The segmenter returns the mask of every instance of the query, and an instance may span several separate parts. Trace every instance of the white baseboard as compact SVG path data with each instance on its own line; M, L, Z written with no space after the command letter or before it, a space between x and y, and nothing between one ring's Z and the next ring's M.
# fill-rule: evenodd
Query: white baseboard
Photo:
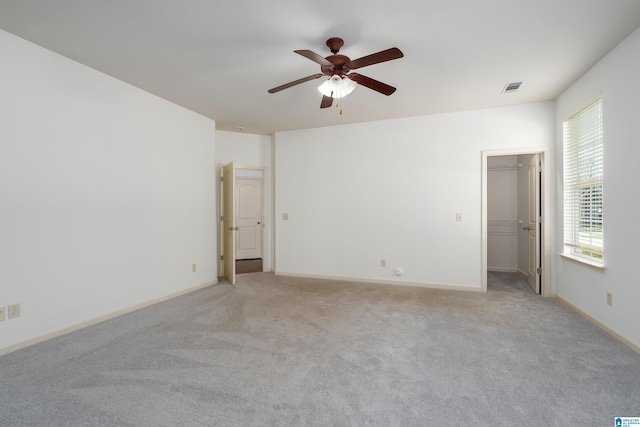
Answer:
M218 279L174 293L143 303L94 318L56 331L5 347L0 349L0 356L46 341L55 338L65 335L90 326L139 310L204 288L218 284Z
M274 274L284 276L330 280L335 280L353 282L388 285L416 287L433 289L450 290L463 291L480 292L482 291L481 287L475 287L467 285L452 285L448 284L426 283L391 280L344 276L337 276L305 274L289 272L275 271Z
M616 332L591 316L591 315L587 313L564 298L558 294L554 294L553 297L554 297L578 313L610 335L630 348L640 354L640 345L637 344Z

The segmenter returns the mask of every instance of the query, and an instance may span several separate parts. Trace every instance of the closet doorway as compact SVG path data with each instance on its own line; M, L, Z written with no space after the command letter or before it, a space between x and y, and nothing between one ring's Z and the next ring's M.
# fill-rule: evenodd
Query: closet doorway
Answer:
M525 152L483 152L483 240L482 273L483 291L486 291L487 272L511 272L521 274L535 293L546 295L550 294L549 278L547 265L549 257L545 242L548 237L546 219L550 216L548 212L548 196L544 190L548 177L544 167L545 150Z

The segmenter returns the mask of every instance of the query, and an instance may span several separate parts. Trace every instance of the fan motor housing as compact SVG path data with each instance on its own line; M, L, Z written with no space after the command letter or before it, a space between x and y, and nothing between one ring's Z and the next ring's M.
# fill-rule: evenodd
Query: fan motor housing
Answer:
M325 58L334 65L330 67L321 66L321 70L325 75L329 75L336 74L341 75L345 74L350 71L350 69L347 64L350 62L350 58L344 55L336 54L329 56Z

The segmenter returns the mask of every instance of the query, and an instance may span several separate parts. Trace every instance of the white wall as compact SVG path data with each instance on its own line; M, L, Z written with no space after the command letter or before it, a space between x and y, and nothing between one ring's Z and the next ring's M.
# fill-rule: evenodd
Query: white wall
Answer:
M351 278L481 290L481 204L482 151L516 148L554 147L554 102L546 102L509 107L277 133L275 147L276 189L276 273ZM397 266L403 268L404 274L399 277L393 273ZM456 222L456 213L463 213L463 222ZM380 259L386 259L387 267L380 267ZM282 213L288 213L289 221L282 220Z
M499 271L516 272L518 257L518 236L519 224L513 221L518 221L518 187L517 183L518 171L517 167L518 161L518 156L493 156L487 158L487 210L488 220L487 253L487 271ZM511 164L514 168L508 168Z
M225 131L216 131L216 146L215 151L217 164L216 177L220 177L220 167L234 160L239 165L265 167L267 172L267 187L264 199L266 203L265 209L267 217L265 221L267 226L265 232L266 241L265 243L266 251L263 255L263 270L272 271L273 255L273 190L274 172L272 154L273 137L269 136ZM216 194L218 218L220 217L219 194L220 186L216 184ZM220 247L218 244L217 248L218 260L220 253Z
M234 161L239 164L272 168L272 137L267 135L261 135L237 132L221 131L216 131L216 145L215 150L218 169L229 162ZM269 174L273 175L271 170Z
M634 344L640 347L640 319L638 315L640 303L637 244L640 240L640 229L636 226L640 209L640 200L637 196L636 183L640 178L640 128L637 121L640 115L640 29L633 33L560 96L557 102L557 116L556 128L558 168L557 182L558 188L558 231L557 240L558 250L562 249L562 121L583 103L601 91L603 107L604 163L604 259L607 267L604 273L556 256L556 272L557 294ZM613 306L606 305L606 292L613 292Z
M215 125L212 121L0 30L0 306L21 303L22 317L0 322L0 351L84 322L214 281L216 277L215 249L216 245L214 182L215 163L214 159ZM192 263L197 263L197 271L192 273Z

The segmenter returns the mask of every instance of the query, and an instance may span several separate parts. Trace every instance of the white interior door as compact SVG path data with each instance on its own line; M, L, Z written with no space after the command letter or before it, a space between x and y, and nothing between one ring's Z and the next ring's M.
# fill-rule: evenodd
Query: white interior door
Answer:
M236 234L234 193L235 183L235 165L233 161L221 168L222 189L221 206L222 218L222 229L223 267L224 275L230 283L235 284L236 276L235 253L235 234Z
M541 182L540 155L536 154L530 159L528 167L529 172L528 175L528 223L527 221L528 237L529 258L528 267L528 283L534 291L539 294L541 291L541 228Z
M235 199L236 207L235 211L236 243L236 260L243 259L257 259L262 258L262 232L263 228L262 219L262 190L263 184L261 179L255 179L235 178L235 184L236 194Z

